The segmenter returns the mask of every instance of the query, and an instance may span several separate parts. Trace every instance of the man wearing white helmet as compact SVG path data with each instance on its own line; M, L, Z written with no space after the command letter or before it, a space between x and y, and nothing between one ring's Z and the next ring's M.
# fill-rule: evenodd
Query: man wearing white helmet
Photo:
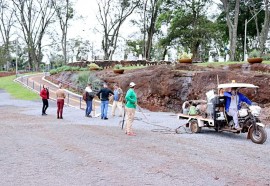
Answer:
M126 134L130 136L134 136L136 135L132 130L132 122L133 124L136 109L137 101L137 96L134 90L136 84L133 82L132 81L129 85L130 89L127 92L125 97L126 101L126 105L127 121L126 130Z

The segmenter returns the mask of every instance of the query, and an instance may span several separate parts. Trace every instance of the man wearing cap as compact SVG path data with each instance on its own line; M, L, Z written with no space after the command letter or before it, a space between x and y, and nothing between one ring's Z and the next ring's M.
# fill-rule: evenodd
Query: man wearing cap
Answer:
M226 98L225 105L225 109L228 115L233 117L234 124L235 126L233 127L237 130L241 130L238 123L238 111L240 110L241 106L241 102L244 102L248 104L249 105L253 104L252 103L249 99L242 94L237 91L237 88L233 87L232 89L231 87L231 92L224 92L225 100Z
M125 97L126 101L126 105L127 121L126 130L126 134L130 136L135 136L136 134L132 131L131 126L132 128L132 122L133 124L136 109L137 101L137 96L134 90L134 88L136 84L133 82L132 81L129 85L130 89L127 92Z

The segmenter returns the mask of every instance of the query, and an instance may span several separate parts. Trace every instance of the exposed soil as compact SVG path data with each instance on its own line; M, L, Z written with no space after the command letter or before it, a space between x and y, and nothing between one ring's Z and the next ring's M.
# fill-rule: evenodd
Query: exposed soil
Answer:
M236 82L249 83L255 84L260 87L259 91L255 94L254 90L245 90L243 89L240 91L253 101L258 103L262 107L264 107L261 120L265 121L269 120L270 92L270 65L256 64L250 65L246 63L233 65L216 67L206 66L208 67L201 67L196 65L180 64L176 64L175 66L169 65L163 65L151 66L146 68L126 71L122 74L114 74L112 69L108 69L95 72L97 76L106 82L108 82L111 87L114 83L118 83L126 92L128 88L128 84L132 81L137 84L136 89L138 96L138 103L144 108L146 108L152 111L170 111L177 112L181 111L181 106L184 101L196 99L206 99L206 92L212 89L216 89L218 83L228 83L235 79ZM56 79L60 76L64 81L70 81L73 73L69 72L55 75Z

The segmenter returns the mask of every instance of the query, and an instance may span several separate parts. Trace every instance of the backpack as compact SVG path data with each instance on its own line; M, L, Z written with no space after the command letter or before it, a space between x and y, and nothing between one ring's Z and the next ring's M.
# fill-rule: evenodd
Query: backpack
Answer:
M86 101L87 99L87 92L85 91L82 96L83 100Z

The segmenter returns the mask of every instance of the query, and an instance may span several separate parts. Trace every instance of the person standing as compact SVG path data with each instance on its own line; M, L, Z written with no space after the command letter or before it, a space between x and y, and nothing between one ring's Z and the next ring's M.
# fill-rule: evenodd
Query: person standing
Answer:
M63 114L64 100L66 97L65 91L62 89L62 85L60 82L59 87L60 88L56 91L57 103L57 119L63 119Z
M86 107L85 116L88 117L93 117L89 114L91 114L92 108L92 102L95 95L94 94L92 90L92 86L91 84L87 84L89 85L85 88L86 98Z
M103 87L97 94L97 95L101 101L101 119L108 120L107 116L109 101L109 97L111 93L113 95L114 93L109 89L107 84L105 83L104 82Z
M118 108L120 113L119 116L120 117L122 117L122 108L123 96L123 92L121 88L116 84L114 86L113 104L112 107L112 116L115 116L115 112L116 108Z
M133 82L132 81L129 85L130 89L127 92L125 97L126 101L126 107L127 119L126 130L126 134L130 136L136 136L136 135L132 130L132 124L134 120L136 108L137 102L137 96L134 90L136 84Z
M42 109L42 113L43 117L45 115L47 115L46 111L49 105L48 103L49 95L49 91L47 87L45 86L47 85L43 85L43 87L41 91L40 90L40 95L42 99L43 105Z

